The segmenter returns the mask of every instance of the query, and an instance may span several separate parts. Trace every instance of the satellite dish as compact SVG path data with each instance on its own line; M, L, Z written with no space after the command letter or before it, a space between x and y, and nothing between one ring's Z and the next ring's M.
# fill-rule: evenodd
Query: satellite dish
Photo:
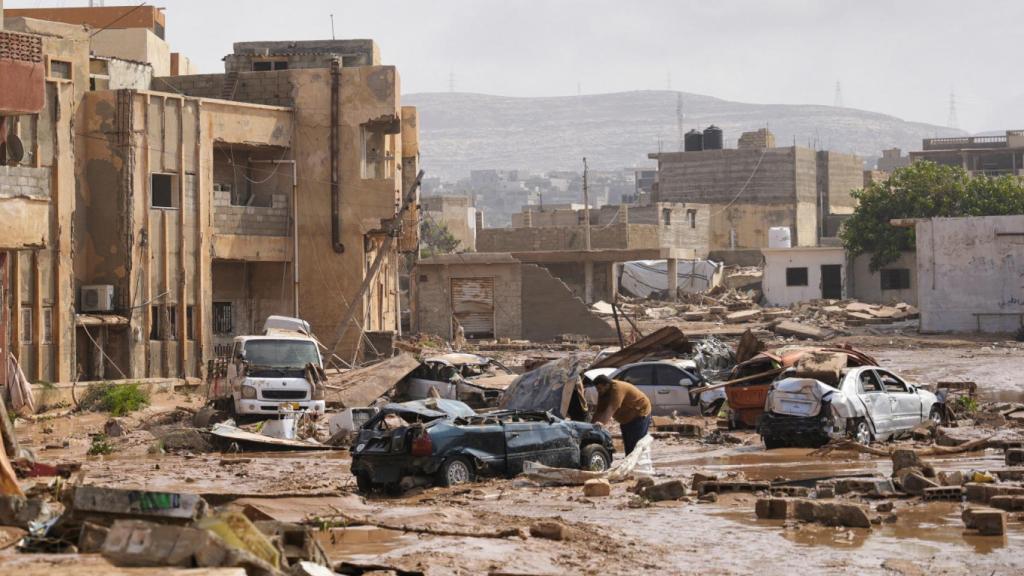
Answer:
M21 139L15 134L8 134L6 140L6 158L9 163L19 163L24 157L24 149Z

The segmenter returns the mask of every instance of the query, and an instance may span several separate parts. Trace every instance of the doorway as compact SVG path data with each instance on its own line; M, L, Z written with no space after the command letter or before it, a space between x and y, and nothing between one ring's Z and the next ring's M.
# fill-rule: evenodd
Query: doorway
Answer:
M821 265L821 294L823 299L842 299L842 265Z

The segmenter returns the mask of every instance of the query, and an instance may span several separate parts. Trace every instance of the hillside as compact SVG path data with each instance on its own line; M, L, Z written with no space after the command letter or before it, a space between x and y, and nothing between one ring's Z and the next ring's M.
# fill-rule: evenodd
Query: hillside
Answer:
M586 156L593 169L610 169L640 165L653 165L646 154L658 151L660 140L665 151L677 150L676 108L678 91L640 91L620 93L561 97L518 98L466 93L418 93L403 95L403 103L419 107L422 164L429 175L456 178L466 176L471 169L514 168L542 171L561 169L580 170L580 158ZM905 150L919 150L922 138L965 134L945 127L905 121L887 115L847 108L812 105L770 105L733 102L702 95L683 93L686 130L714 123L724 129L726 146L733 147L741 132L767 126L775 133L779 147L796 144L856 153L866 158L878 157L882 148L897 146Z

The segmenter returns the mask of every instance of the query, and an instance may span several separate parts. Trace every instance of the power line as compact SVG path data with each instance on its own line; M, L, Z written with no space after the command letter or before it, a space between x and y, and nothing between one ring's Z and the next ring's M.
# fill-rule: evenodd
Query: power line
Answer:
M109 28L125 18L140 8L146 5L146 2L143 2L126 12L103 27L90 34L90 38L103 31Z

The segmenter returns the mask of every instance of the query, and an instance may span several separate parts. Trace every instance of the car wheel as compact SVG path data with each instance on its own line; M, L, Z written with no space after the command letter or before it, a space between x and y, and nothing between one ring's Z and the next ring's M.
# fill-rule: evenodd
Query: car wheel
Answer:
M931 409L929 416L929 420L935 424L935 426L941 426L943 423L943 417L942 412L939 405L934 405Z
M454 486L469 483L474 481L474 475L472 467L468 460L462 457L451 457L442 464L437 474L437 483L442 486Z
M581 468L590 471L602 472L609 469L611 462L611 458L608 452L603 446L596 444L590 444L583 448L581 454Z
M766 450L771 450L784 447L784 443L780 439L773 436L763 436L762 439Z
M868 424L863 420L858 420L851 434L853 439L858 443L863 445L867 445L871 443L871 433Z
M368 493L372 492L374 485L369 475L365 472L361 472L356 474L356 482L358 491L362 493Z

